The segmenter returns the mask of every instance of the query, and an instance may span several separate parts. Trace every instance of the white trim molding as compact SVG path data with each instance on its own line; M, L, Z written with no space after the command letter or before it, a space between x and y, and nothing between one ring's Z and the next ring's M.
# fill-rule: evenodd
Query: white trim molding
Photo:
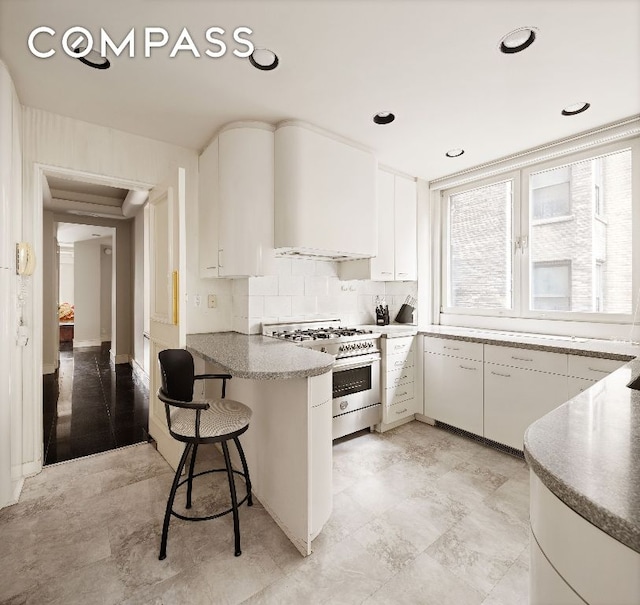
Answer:
M73 342L73 349L79 348L83 348L101 346L102 343L101 339L84 340L80 340L74 339Z

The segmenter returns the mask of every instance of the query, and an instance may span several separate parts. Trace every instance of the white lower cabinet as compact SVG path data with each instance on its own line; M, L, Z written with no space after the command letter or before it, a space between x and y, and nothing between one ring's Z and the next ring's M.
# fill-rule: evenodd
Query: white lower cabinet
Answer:
M382 396L383 420L380 428L383 432L387 426L399 421L411 419L418 413L422 413L422 403L416 398L415 387L415 349L413 336L394 338L384 338L381 343L382 355Z
M530 502L531 558L529 604L534 605L578 604L601 605L637 605L640 601L640 554L615 539L588 521L553 494L532 471L530 477Z
M453 339L425 336L423 377L424 415L431 418L519 450L523 449L524 434L528 426L569 399L590 388L599 380L625 363L625 361L489 344ZM590 391L590 396L597 397L597 391Z
M484 368L484 437L519 450L523 449L524 432L529 425L567 400L567 377L563 375L553 374L526 369L485 363Z
M478 360L458 358L431 352L425 351L424 356L424 415L478 435L483 435L483 362Z

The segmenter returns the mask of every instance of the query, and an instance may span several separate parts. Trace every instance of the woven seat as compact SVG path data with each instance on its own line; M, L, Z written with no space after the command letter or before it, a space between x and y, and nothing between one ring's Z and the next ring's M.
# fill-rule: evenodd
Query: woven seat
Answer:
M209 404L209 409L202 410L200 417L200 438L218 437L227 434L234 433L248 426L252 413L251 409L239 402L228 399L206 399L202 402ZM171 431L183 437L195 438L196 414L195 410L177 408L171 411Z
M166 559L168 533L171 515L189 521L202 521L216 518L233 512L235 547L235 556L241 555L238 507L246 501L248 506L252 506L251 484L247 462L238 437L249 428L252 410L242 403L226 398L226 382L232 378L229 374L211 374L195 375L193 359L188 351L181 349L170 349L159 352L159 360L162 385L157 394L165 406L168 430L172 437L186 444L176 471L166 507L162 533L159 560ZM193 478L217 472L227 472L231 504L229 509L205 516L186 516L174 510L173 505L178 488L187 483L186 508L191 508ZM199 445L220 443L225 461L225 467L207 470L194 474L195 461ZM194 381L209 379L222 379L222 392L220 398L193 401ZM234 441L242 464L242 472L232 468L227 441ZM238 502L236 491L234 475L242 476L246 485L246 496ZM191 457L186 480L180 479L190 453Z

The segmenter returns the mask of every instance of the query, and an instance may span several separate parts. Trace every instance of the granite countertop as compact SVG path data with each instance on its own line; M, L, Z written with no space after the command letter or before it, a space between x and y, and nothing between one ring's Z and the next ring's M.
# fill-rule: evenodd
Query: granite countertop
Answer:
M187 335L187 348L191 353L219 366L234 377L260 380L302 378L315 376L331 371L334 361L333 356L269 337L257 335L247 335L234 332L195 334Z
M375 333L380 333L382 338L394 338L410 336L415 336L418 332L417 326L410 324L391 324L384 326L373 324L369 325L357 326L361 328L370 330Z
M492 330L434 325L420 330L421 335L496 345L544 351L628 361L640 355L640 347L629 342L568 337L550 335Z
M635 551L640 552L640 392L625 386L640 375L640 358L632 361L531 425L525 435L525 457L530 467L547 487L562 501L591 523Z

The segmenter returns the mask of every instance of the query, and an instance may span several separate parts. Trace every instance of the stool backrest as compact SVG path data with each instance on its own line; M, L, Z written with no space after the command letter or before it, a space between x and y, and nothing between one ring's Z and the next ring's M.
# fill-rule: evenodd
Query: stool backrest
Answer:
M160 352L158 356L161 370L162 389L167 396L178 401L190 402L193 400L194 378L194 363L191 353L183 349L168 349Z

